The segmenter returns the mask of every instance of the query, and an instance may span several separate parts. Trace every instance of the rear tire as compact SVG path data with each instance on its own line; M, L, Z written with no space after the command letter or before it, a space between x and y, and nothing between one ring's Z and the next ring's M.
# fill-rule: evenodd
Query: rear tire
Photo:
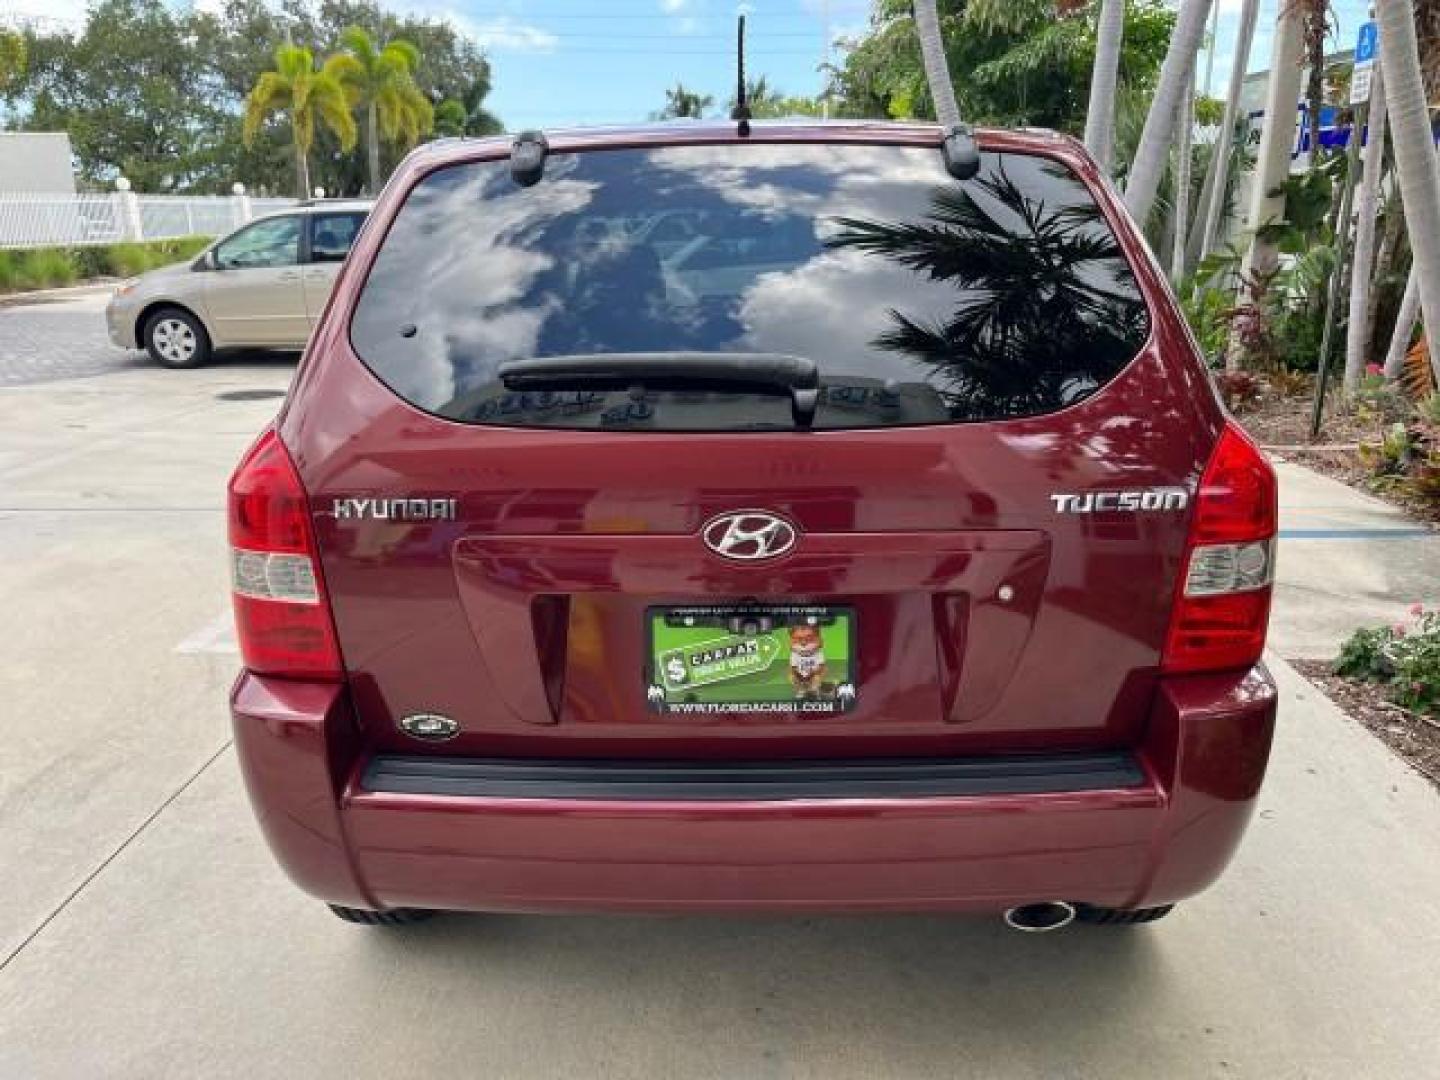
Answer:
M1124 909L1101 907L1084 904L1075 904L1077 921L1103 925L1136 925L1155 921L1168 915L1174 908L1174 904L1155 907L1132 909Z
M341 920L355 924L381 926L392 926L407 925L425 921L433 916L435 912L427 909L399 908L380 911L353 908L330 904L329 908Z
M168 307L157 311L147 318L142 332L143 342L150 356L160 365L172 369L186 369L198 367L208 363L212 351L210 339L203 325L193 314L179 307Z

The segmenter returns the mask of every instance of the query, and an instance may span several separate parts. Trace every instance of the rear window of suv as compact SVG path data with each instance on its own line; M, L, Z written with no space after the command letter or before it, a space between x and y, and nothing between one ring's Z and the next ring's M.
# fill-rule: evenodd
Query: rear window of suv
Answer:
M358 355L392 391L421 409L460 422L538 427L716 431L790 428L794 422L785 396L637 386L610 390L508 391L496 373L507 360L599 354L746 353L808 357L819 367L821 389L815 428L851 428L990 420L1040 415L1076 403L1103 387L1134 357L1149 335L1148 311L1120 246L1082 180L1057 161L1019 153L984 153L980 175L962 184L947 175L938 149L885 146L759 143L551 154L539 184L522 188L511 176L508 160L454 165L429 174L409 193L376 258L352 318L351 338Z

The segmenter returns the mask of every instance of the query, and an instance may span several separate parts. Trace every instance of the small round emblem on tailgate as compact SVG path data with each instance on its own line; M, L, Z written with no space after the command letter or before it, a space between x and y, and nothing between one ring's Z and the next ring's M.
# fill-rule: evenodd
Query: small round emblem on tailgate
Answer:
M457 722L443 715L427 713L419 713L406 716L399 720L399 727L410 736L428 741L443 741L453 738L458 734L459 726Z

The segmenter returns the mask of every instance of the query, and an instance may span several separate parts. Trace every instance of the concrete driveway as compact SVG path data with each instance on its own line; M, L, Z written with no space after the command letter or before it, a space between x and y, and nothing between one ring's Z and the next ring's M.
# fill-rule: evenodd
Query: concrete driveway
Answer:
M0 1078L481 1076L486 1077L1434 1077L1440 1057L1440 797L1277 659L1285 705L1262 809L1233 868L1220 885L1155 926L1019 936L992 919L916 917L771 919L446 917L394 933L344 925L291 887L274 867L246 808L230 743L224 696L236 664L228 628L221 505L224 475L278 399L234 400L233 394L284 389L288 366L249 363L180 374L147 368L122 354L113 373L0 388L0 602L6 634L0 696ZM1440 545L1433 536L1319 536L1343 529L1414 529L1364 501L1295 469L1284 472L1283 548L1275 643L1324 651L1355 613L1391 614L1440 580ZM4 360L7 309L0 309L0 367ZM1392 571L1400 544L1409 570Z

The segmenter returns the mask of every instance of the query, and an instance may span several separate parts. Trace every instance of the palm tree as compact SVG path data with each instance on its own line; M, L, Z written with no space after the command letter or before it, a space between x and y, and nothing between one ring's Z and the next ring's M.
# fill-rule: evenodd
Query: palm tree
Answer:
M1308 74L1305 95L1309 128L1310 168L1319 166L1321 151L1321 124L1324 101L1325 73L1324 55L1326 38L1330 29L1328 20L1330 0L1280 0L1297 8L1302 27L1306 68Z
M1409 274L1383 367L1383 375L1388 380L1398 379L1404 368L1404 363L1419 314L1419 284L1417 268L1412 265Z
M283 115L291 124L299 198L307 198L310 193L308 156L313 144L318 121L335 134L344 150L352 149L358 136L346 91L329 62L317 71L312 52L307 48L284 43L275 51L275 70L262 73L247 99L242 132L245 145L252 145L261 127L271 115Z
M959 124L961 119L949 71L935 0L914 0L914 15L926 78L937 119L946 128Z
M1243 0L1227 98L1217 140L1212 149L1195 225L1188 243L1188 255L1197 264L1209 255L1218 231L1220 217L1226 201L1226 189L1230 171L1231 153L1238 117L1238 110L1259 13L1259 0Z
M1203 42L1211 0L1182 0L1175 28L1162 66L1158 84L1125 189L1125 201L1130 214L1143 226L1155 202L1178 117L1183 96L1190 84L1198 52Z
M1420 304L1427 328L1432 368L1440 374L1435 328L1440 326L1440 165L1437 161L1422 75L1414 13L1410 0L1377 0L1376 13L1379 30L1380 64L1385 72L1397 170L1413 249Z
M1193 148L1195 72L1193 63L1177 122L1179 128L1176 143L1176 164L1173 195L1172 219L1173 229L1171 261L1171 281L1178 286L1186 271L1186 242L1189 224L1193 159Z
M0 27L0 92L19 79L26 67L27 53L24 37L18 33Z
M353 107L363 108L365 113L369 190L372 195L380 190L380 136L399 142L408 149L433 128L435 110L414 81L414 72L420 62L420 53L415 45L403 39L395 39L378 48L370 33L357 26L352 26L341 32L340 41L343 51L327 61L327 70L332 70L345 88Z
M1125 0L1102 0L1098 19L1096 49L1085 124L1084 142L1104 174L1109 175L1113 167L1115 132L1115 99L1123 35L1125 11Z
M655 119L702 118L704 113L714 105L713 95L703 94L688 89L678 81L674 87L666 90L666 106L654 115Z
M1263 228L1284 214L1284 199L1282 186L1289 174L1296 102L1301 89L1302 63L1302 23L1299 4L1281 1L1275 29L1264 117L1246 225L1252 239L1242 264L1241 280L1252 283L1266 280L1278 267L1278 252L1274 238ZM1240 366L1241 350L1233 338L1226 359L1226 368L1234 370Z
M1382 70L1377 66L1373 76L1367 122L1368 138L1363 161L1363 173L1356 215L1355 255L1353 261L1345 362L1342 391L1347 396L1356 389L1363 371L1370 339L1369 310L1375 247L1376 222L1379 215L1379 190L1385 155L1387 114ZM1358 110L1352 123L1352 138L1359 139L1361 135L1361 118Z

